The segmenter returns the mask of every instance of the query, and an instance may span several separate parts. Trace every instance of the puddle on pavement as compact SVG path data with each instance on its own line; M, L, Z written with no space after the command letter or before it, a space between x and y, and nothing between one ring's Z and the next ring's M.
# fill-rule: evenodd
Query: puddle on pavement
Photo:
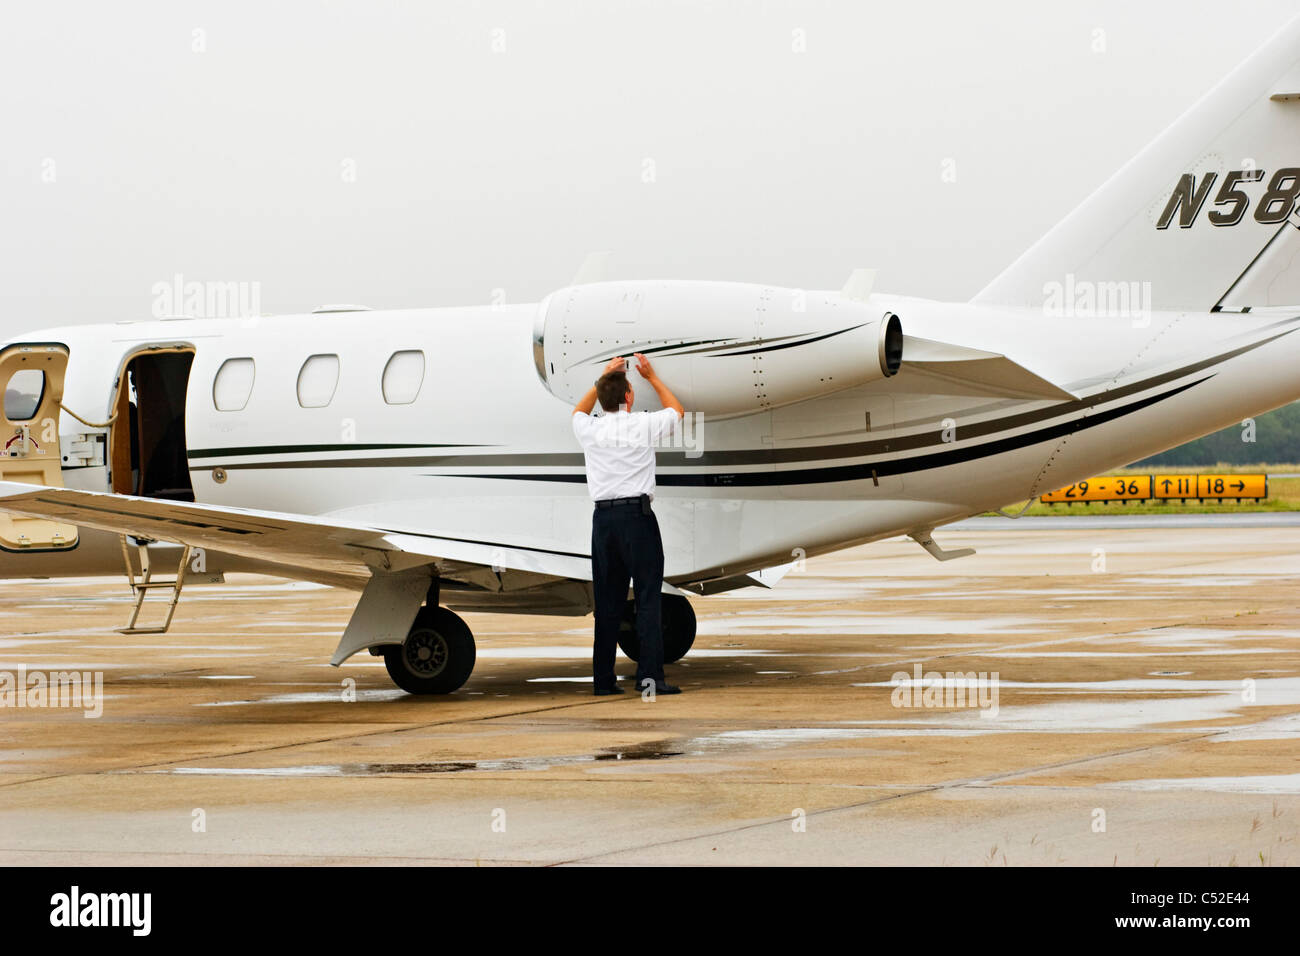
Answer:
M1286 714L1265 719L1256 723L1227 728L1212 738L1215 743L1251 740L1274 740L1287 739L1300 741L1300 714Z
M592 754L509 758L475 761L438 761L330 764L293 767L233 768L178 767L150 770L145 772L185 775L243 776L366 776L411 774L415 775L476 772L534 771L585 764L662 760L685 755L686 751L672 747L667 741L649 743L608 749Z
M1283 775L1263 775L1232 777L1207 777L1144 779L1099 784L1100 788L1136 791L1160 791L1183 790L1262 794L1300 794L1300 774Z
M1256 587L1267 584L1292 581L1291 575L1264 574L1245 576L1215 575L1189 575L1184 576L1172 575L1137 575L1124 578L1127 585L1143 587L1160 587L1177 586L1186 588L1203 587L1217 589Z
M1124 639L1155 646L1177 647L1206 646L1226 647L1230 642L1237 641L1259 642L1263 640L1290 639L1300 637L1300 630L1270 627L1254 629L1207 628L1180 626L1167 626L1134 632L1123 635Z
M198 707L215 707L248 706L272 703L338 703L342 701L343 690L341 686L327 691L310 691L278 694L252 699L198 702L192 705ZM390 701L415 698L398 688L384 688L382 689L358 689L354 691L357 701ZM240 679L236 676L226 679Z
M1230 648L1224 647L1207 649L1155 651L1144 649L1125 651L1015 651L994 649L982 650L977 655L981 657L1017 659L1024 658L1121 658L1188 657L1197 656L1204 657L1250 655L1282 655L1290 652L1279 648L1266 647L1250 648Z
M697 634L731 635L738 631L759 634L808 633L825 633L863 635L1012 634L1052 630L1053 624L1037 618L1013 617L993 617L975 620L965 617L956 618L909 616L902 618L892 614L822 615L811 613L799 616L782 617L769 614L752 614L746 613L699 621Z
M603 749L595 753L494 759L474 761L457 760L435 761L347 763L282 767L242 768L193 766L151 769L143 772L185 775L241 776L335 776L346 777L409 774L414 775L485 772L535 771L586 765L592 767L668 760L679 757L721 757L800 744L859 739L922 736L970 736L978 731L956 728L917 729L836 726L832 727L790 727L727 731L690 737L659 740L621 747Z
M912 727L941 725L990 733L1099 733L1119 731L1165 731L1212 734L1211 740L1252 739L1278 739L1290 737L1300 725L1291 714L1280 718L1260 717L1255 723L1226 727L1201 723L1247 717L1254 707L1300 706L1300 677L1257 678L1253 685L1254 700L1245 702L1241 680L1134 679L1130 680L1062 682L998 681L998 691L1013 690L1055 696L1086 696L1080 700L1059 700L1043 703L1000 703L996 712L976 709L932 711L911 719L879 720L865 722L881 726ZM856 686L881 690L898 686L889 681L856 684ZM955 687L961 682L944 674L935 687ZM1131 699L1097 699L1089 694ZM910 676L905 684L917 684Z
M29 673L37 671L64 671L68 670L85 671L100 671L123 668L120 664L105 662L94 662L57 660L50 659L34 661L0 661L0 671L16 671L23 668Z
M250 644L200 644L186 643L186 635L178 635L177 641L169 644L146 644L130 643L126 645L129 650L150 650L174 652L183 651L224 651L250 652Z
M568 659L589 661L592 654L591 645L569 646L478 647L477 658L532 660L537 659ZM717 648L693 648L690 652L690 658L694 659L718 657L779 656L781 652L753 649L731 648L724 646Z
M562 767L600 767L677 758L743 756L755 751L850 740L928 737L961 737L1003 733L1072 733L1154 729L1161 725L1238 717L1248 706L1241 703L1238 681L1137 680L1085 682L1006 682L1006 686L1055 693L1072 690L1131 695L1157 693L1161 696L1127 701L1090 701L1004 706L995 719L981 718L978 711L938 713L916 720L845 721L836 726L755 728L656 740L592 753L476 760L347 763L264 768L178 767L144 771L151 773L228 776L372 776L539 771ZM1132 789L1194 788L1242 790L1248 792L1297 792L1297 776L1270 778L1193 778L1186 781L1136 781L1120 785ZM1212 734L1211 741L1287 739L1300 735L1300 714L1290 714L1235 727L1178 727L1180 731ZM1258 680L1259 704L1291 703L1300 698L1300 678Z

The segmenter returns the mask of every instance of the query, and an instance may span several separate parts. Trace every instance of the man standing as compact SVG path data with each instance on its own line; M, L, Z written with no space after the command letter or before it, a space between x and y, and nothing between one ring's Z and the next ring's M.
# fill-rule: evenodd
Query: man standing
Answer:
M664 409L651 413L631 413L635 395L626 374L624 357L615 357L573 411L573 430L583 448L589 493L594 502L591 554L595 603L595 634L593 654L594 693L599 696L619 693L614 668L617 639L631 579L636 605L636 627L640 648L635 684L639 691L653 685L655 694L678 694L680 689L665 682L661 625L661 592L664 558L659 527L651 506L655 488L655 445L676 432L684 415L682 405L658 378L646 356L636 353L637 371L655 390ZM597 418L590 415L598 399L605 414Z

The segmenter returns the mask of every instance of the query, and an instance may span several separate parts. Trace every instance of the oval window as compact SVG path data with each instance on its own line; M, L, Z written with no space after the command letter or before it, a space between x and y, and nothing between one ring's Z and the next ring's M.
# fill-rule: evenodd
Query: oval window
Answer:
M425 370L425 357L423 352L418 350L407 350L394 353L390 358L384 369L382 381L383 396L386 403L395 405L413 403L421 387Z
M24 421L34 418L40 406L46 382L44 372L38 369L29 368L17 370L10 378L5 388L4 405L5 418L11 421Z
M317 408L329 405L337 388L340 362L337 354L317 354L309 357L304 363L300 371L297 382L297 395L300 406L304 408Z
M250 397L254 379L254 362L252 358L229 358L220 367L214 380L213 389L213 399L215 408L220 411L239 411L245 407Z

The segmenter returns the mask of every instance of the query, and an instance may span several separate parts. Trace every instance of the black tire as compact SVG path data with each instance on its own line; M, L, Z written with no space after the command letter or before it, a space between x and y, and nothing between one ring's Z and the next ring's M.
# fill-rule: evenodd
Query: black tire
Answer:
M696 633L696 617L690 602L683 596L661 594L661 624L663 636L665 664L675 663L687 654L693 645ZM620 648L627 657L634 661L639 661L639 641L635 628L635 602L628 600L617 640Z
M384 647L383 654L387 671L396 685L408 693L422 695L452 693L464 684L473 670L476 658L475 642L468 626L458 615L443 607L425 607L420 610L403 644Z

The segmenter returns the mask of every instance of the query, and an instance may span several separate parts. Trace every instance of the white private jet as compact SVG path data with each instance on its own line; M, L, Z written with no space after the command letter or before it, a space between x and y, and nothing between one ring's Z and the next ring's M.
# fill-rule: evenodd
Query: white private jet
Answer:
M570 407L612 355L644 352L692 413L687 442L660 451L657 511L666 538L665 635L668 661L690 650L696 623L687 597L770 583L795 556L811 556L905 533L941 560L956 556L933 542L933 529L1117 467L1300 398L1300 18L1296 18L966 304L874 293L869 272L856 272L842 291L816 292L725 282L580 280L536 305L373 312L334 308L303 315L224 320L177 319L55 328L31 334L0 348L7 446L0 464L0 576L98 575L126 568L137 597L126 632L166 629L185 580L232 570L258 570L362 591L331 663L365 650L383 656L392 679L410 693L451 693L471 675L474 638L453 608L575 615L590 613L589 516L581 454L570 431ZM144 596L158 586L169 596L163 625L140 625ZM176 563L174 579L152 577L162 560ZM654 408L654 390L642 388L637 402ZM637 642L628 629L622 647L634 658Z

